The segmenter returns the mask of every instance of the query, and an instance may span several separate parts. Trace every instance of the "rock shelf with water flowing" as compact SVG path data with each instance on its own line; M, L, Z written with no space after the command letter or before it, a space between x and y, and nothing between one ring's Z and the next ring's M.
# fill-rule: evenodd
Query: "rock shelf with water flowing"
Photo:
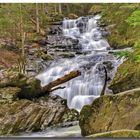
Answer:
M42 73L38 75L37 74L37 78L41 80L41 85L44 86L50 82L67 74L71 71L74 70L79 70L82 72L81 76L80 76L69 81L62 85L66 87L64 89L60 89L53 92L53 94L59 95L61 97L65 99L67 99L67 104L69 108L73 108L79 111L81 110L84 105L91 104L95 98L99 97L103 87L104 83L105 73L104 75L104 70L101 65L105 65L107 69L108 73L108 82L113 78L117 69L118 65L120 65L123 61L123 57L122 59L118 59L113 56L114 55L107 53L110 48L110 47L107 41L103 36L101 29L98 24L101 17L98 14L97 16L81 17L77 19L64 19L62 27L63 29L63 36L66 38L70 38L77 39L79 43L78 44L77 46L82 50L82 54L81 55L77 55L73 58L68 58L70 59L65 58L52 62L50 66ZM106 89L106 93L110 93L111 92L107 87Z

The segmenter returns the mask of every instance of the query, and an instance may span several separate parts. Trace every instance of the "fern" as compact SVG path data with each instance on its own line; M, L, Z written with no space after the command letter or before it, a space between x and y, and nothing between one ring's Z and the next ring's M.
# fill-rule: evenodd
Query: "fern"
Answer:
M125 21L128 22L130 25L135 26L139 26L140 24L140 10L137 10L133 12L130 17L127 17L129 18Z

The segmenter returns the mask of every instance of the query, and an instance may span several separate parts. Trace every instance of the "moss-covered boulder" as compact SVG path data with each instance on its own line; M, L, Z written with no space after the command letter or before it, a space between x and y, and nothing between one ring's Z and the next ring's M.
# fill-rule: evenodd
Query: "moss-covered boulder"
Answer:
M125 129L127 130L123 129L125 130L121 129L123 130L108 131L110 132L99 133L88 136L89 138L94 137L95 138L102 137L106 138L107 137L116 137L123 138L121 137L125 138L129 138L127 137L132 138L139 138L140 136L140 131L134 130L129 130Z
M82 135L89 135L97 133L106 132L116 130L125 129L129 129L133 130L138 129L139 131L140 127L140 88L139 88L124 92L114 95L106 95L98 98L93 101L92 105L87 105L83 107L80 113L80 122L79 122L81 129Z
M18 97L20 98L24 98L31 99L29 98L37 96L40 92L41 91L40 80L39 80L34 77L27 77L26 75L16 72L10 71L6 71L5 70L4 75L0 82L0 89L3 88L7 89L5 90L8 91L7 87L11 87L20 88L20 92L18 92ZM8 92L7 94L9 94Z
M63 58L70 58L75 57L75 54L73 53L67 52L69 53L65 52L61 52L63 53L59 53L59 57L60 56Z
M135 88L136 88L140 87L140 81L139 83L140 79L140 50L137 49L137 50L130 54L129 55L128 60L127 60L121 64L118 68L117 72L112 82L110 83L109 88L112 90L114 94L128 90Z
M71 14L68 14L68 18L73 19L77 19L79 17L75 14L73 13L69 13Z
M116 94L117 93L128 90L139 87L140 85L140 64L136 63L132 62L134 63L130 63L128 59L127 61L120 65L120 67L119 67L115 76L113 80L109 86L109 87L113 92L114 93Z

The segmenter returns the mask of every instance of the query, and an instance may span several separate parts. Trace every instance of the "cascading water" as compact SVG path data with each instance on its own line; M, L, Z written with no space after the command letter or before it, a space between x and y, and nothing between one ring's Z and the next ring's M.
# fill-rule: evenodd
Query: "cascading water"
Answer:
M113 78L115 72L117 67L121 62L116 59L113 55L109 54L107 50L111 47L109 46L108 42L102 37L102 32L100 31L100 27L98 27L98 22L100 18L100 16L96 16L92 17L81 17L76 20L72 20L64 19L63 24L63 33L65 37L70 37L76 39L78 39L79 43L78 46L81 47L83 52L89 52L84 55L78 55L74 58L70 59L61 59L52 63L48 69L44 72L38 75L37 78L41 80L41 82L42 86L43 86L54 80L63 76L73 70L79 70L82 72L81 76L80 76L69 81L63 84L65 87L64 89L60 89L53 92L53 93L58 95L62 97L63 98L67 99L67 103L69 107L70 108L74 108L80 111L83 106L87 104L91 104L95 98L99 97L103 87L104 83L104 71L99 67L105 62L109 62L111 63L111 67L108 73L109 76ZM107 67L109 70L108 66Z

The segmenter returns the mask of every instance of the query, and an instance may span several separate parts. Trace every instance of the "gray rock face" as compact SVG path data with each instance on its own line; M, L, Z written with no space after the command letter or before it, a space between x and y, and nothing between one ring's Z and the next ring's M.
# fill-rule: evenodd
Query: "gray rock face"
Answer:
M30 96L39 94L40 88L40 81L32 77L30 77L30 78L15 72L16 73L8 73L4 75L0 82L0 131L0 135L13 135L22 132L31 131L37 131L46 129L47 127L51 127L59 125L61 125L61 123L65 123L78 120L79 114L76 110L72 110L68 109L67 105L66 100L52 94L53 95L46 95L46 96L34 99L28 100L27 99L30 99ZM26 99L22 99L20 97L26 97L28 98Z
M74 110L74 111L69 110L66 105L66 101L58 97L55 99L51 97L43 97L39 99L38 99L35 101L34 102L29 100L24 99L16 101L14 101L10 103L1 104L0 113L0 135L8 135L12 134L13 135L22 132L33 131L37 131L46 129L48 127L56 126L61 123L66 122L74 121L78 119L78 112ZM72 117L68 116L69 113L73 114L72 115Z
M114 95L106 95L98 98L93 101L92 105L88 105L84 106L80 113L80 124L82 135L89 135L97 133L106 132L114 130L128 129L135 130L135 129L140 130L140 88L139 88L124 92Z

